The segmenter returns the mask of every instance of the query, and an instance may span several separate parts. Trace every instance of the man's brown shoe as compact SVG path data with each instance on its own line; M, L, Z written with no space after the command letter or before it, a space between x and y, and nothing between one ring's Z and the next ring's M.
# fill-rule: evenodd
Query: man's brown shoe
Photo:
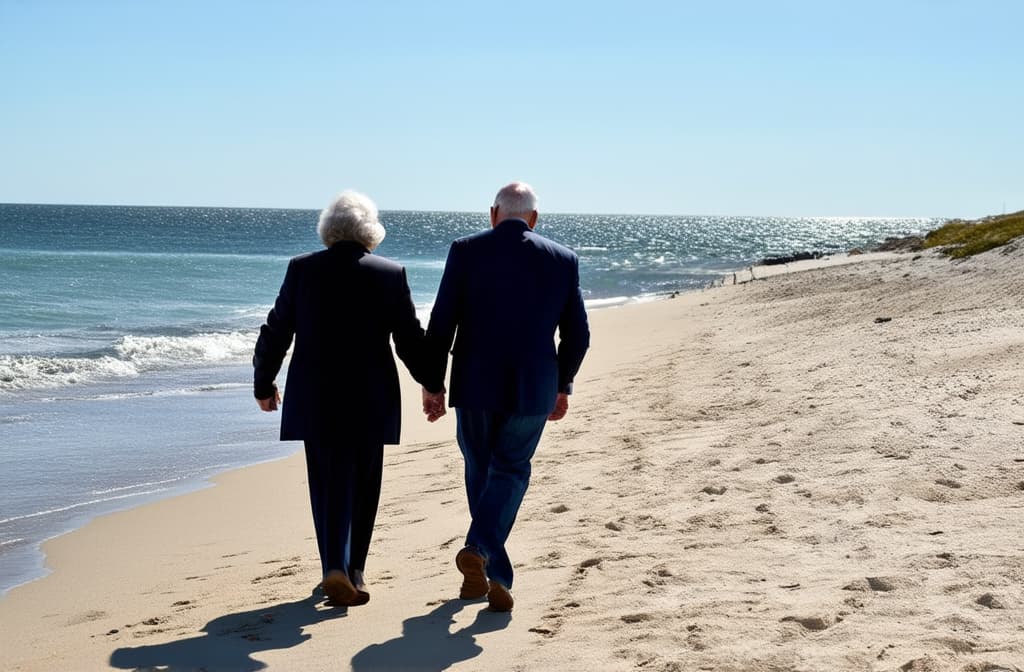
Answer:
M474 548L467 546L458 552L456 559L456 566L464 577L460 592L460 599L479 599L488 594L489 589L485 571L486 559Z
M496 612L509 612L513 609L514 601L512 595L504 585L495 581L490 581L487 596L490 610Z
M337 606L353 606L356 602L358 595L357 590L347 575L343 572L339 570L331 570L324 578L322 584L324 592L330 604Z

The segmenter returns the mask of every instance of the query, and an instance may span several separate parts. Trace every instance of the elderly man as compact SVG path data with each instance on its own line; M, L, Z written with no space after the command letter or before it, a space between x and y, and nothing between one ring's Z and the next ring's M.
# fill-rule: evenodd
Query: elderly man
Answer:
M466 487L471 518L465 547L456 556L456 566L464 576L460 595L463 599L487 598L492 611L511 611L513 570L505 545L528 485L532 458L547 420L559 420L566 415L573 379L589 346L589 329L579 284L578 259L573 252L533 232L538 219L537 198L529 184L515 182L500 189L490 211L491 229L452 243L427 331L435 366L424 389L424 412L435 418L444 408L443 384L449 347L453 352L449 401L456 410L458 443L464 458ZM554 339L556 328L560 339L556 350Z
M390 342L393 337L397 354L420 383L427 381L419 370L424 357L424 333L417 318L403 266L370 253L386 235L373 202L362 194L346 190L321 212L317 230L326 249L291 259L275 305L261 329L254 356L254 394L262 411L275 411L281 399L274 381L294 337L295 347L289 368L281 424L281 440L304 440L312 512L323 574L323 591L334 606L356 606L369 601L363 574L381 491L383 445L399 443L400 421L399 381Z

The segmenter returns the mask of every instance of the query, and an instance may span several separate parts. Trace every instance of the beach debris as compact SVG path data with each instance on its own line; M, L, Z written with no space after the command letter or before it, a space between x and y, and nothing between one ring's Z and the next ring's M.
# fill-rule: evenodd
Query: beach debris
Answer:
M779 588L793 590L791 589L796 589L800 587L802 585L799 583L795 583L791 584L785 584L779 585Z
M594 557L585 560L580 563L579 567L584 569L600 565L604 559L598 557Z
M874 318L874 323L878 324L882 323L886 323L892 321L893 317L887 317L882 316Z
M703 487L702 492L711 495L722 495L727 491L727 487L723 486L710 485Z
M1006 605L991 593L985 593L976 599L975 602L990 609L1006 609Z

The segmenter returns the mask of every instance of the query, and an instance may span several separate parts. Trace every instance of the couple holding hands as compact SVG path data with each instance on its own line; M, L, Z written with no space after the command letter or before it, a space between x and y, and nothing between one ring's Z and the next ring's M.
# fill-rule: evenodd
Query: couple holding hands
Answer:
M452 242L426 332L417 319L404 267L371 252L385 236L374 205L366 196L346 190L321 213L317 231L327 249L291 259L276 302L260 332L253 359L255 396L262 411L276 411L281 399L274 381L294 340L282 414L281 439L304 441L311 503L323 575L323 590L331 604L356 607L369 601L364 571L380 495L384 444L398 444L401 420L399 381L390 343L415 380L423 386L423 410L430 422L447 413L444 381L451 349L450 404L456 411L458 444L465 462L465 483L471 519L464 547L455 558L462 576L461 599L487 598L492 611L511 611L513 570L505 545L530 480L531 460L547 421L565 417L574 377L589 346L589 329L579 284L578 258L572 251L535 233L538 200L530 186L516 181L500 189L490 210L491 229Z

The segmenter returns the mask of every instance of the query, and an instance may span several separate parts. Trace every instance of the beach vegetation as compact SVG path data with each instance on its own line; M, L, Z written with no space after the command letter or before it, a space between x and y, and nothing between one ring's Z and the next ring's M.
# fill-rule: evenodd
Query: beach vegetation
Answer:
M940 252L954 258L963 258L1005 245L1012 240L1024 235L1024 210L1013 213L988 217L978 220L951 220L941 227L928 233L924 241L924 248L938 247Z

